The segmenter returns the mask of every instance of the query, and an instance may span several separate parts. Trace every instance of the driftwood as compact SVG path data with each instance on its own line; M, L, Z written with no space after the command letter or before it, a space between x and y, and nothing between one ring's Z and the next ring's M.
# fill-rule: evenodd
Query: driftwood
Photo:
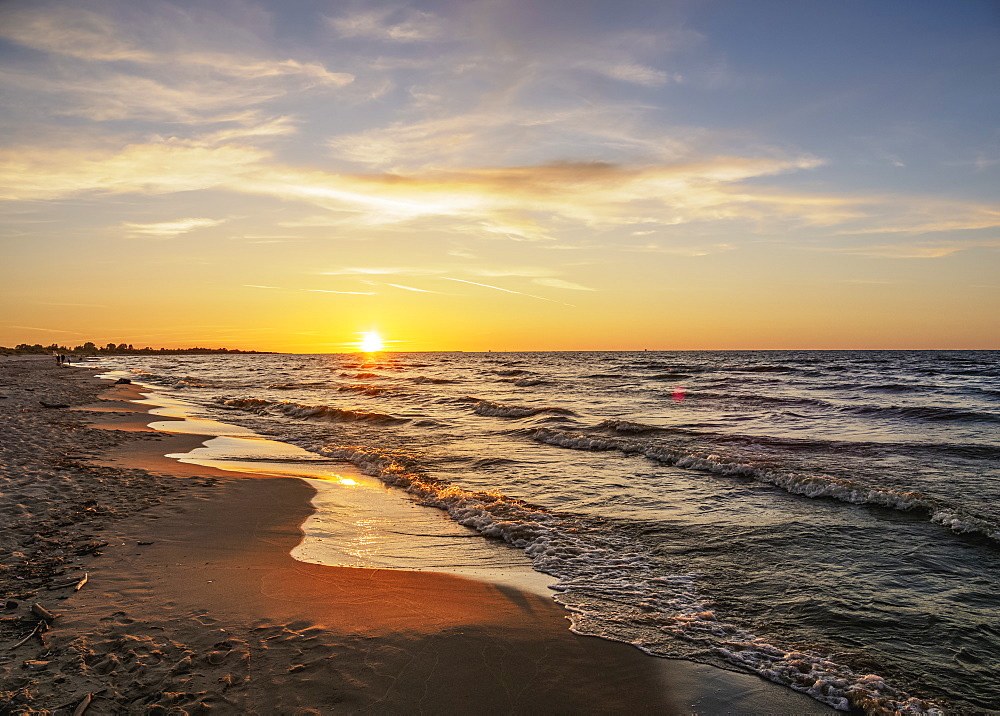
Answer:
M44 621L50 623L56 619L58 615L55 615L36 602L31 609L32 613Z
M48 628L47 623L43 619L37 623L32 631L23 639L10 647L9 650L15 649L28 642L35 634L39 635Z
M73 713L73 716L82 716L88 708L93 700L93 694L88 693L84 697L76 707Z
M74 587L74 591L79 591L89 580L89 573L85 573L82 579L75 578L71 580L52 584L45 588L50 591L71 587Z
M68 709L75 707L73 712L75 716L84 712L94 699L108 691L108 687L104 687L96 691L85 694L82 699L78 701L75 697L70 701L62 704L55 707L54 711L59 711Z

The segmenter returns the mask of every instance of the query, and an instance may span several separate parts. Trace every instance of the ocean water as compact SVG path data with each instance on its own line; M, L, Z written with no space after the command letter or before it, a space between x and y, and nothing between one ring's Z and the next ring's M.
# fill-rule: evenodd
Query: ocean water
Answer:
M633 644L653 656L683 658L754 672L842 710L1000 714L1000 352L768 351L756 352L434 353L107 357L99 365L150 387L163 414L188 416L240 429L207 428L207 458L227 460L236 467L310 478L321 489L299 558L327 563L535 574L569 612L574 631ZM393 532L396 548L379 539L379 529ZM268 438L257 446L240 435Z

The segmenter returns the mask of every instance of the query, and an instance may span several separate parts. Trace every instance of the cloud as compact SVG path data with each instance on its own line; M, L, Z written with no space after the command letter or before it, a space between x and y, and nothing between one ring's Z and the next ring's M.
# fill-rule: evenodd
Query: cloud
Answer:
M602 232L617 229L645 232L688 224L742 223L745 229L755 232L806 228L835 229L843 234L920 233L992 228L1000 225L1000 209L990 205L902 196L858 196L791 192L752 181L811 169L823 163L811 156L753 156L721 155L670 162L630 165L601 162L560 162L537 165L460 168L388 173L340 173L278 164L270 151L249 143L288 131L292 125L286 118L267 120L255 117L261 125L215 131L193 139L155 137L116 149L108 146L11 146L0 150L0 199L35 200L126 194L148 195L212 189L298 202L325 210L325 215L282 225L328 225L350 232L363 229L400 227L453 233L483 239L501 237L518 241L556 242L583 231ZM632 250L661 250L653 244ZM177 228L152 226L148 232Z
M589 103L569 109L535 109L503 106L468 112L450 113L418 120L401 120L388 125L340 135L327 140L333 158L371 169L401 172L464 166L505 165L538 162L539 155L554 160L567 156L589 156L631 163L639 158L646 162L673 161L703 153L701 146L707 139L707 132L682 128L654 129L644 126L641 115L633 109ZM725 139L717 132L712 138L718 144Z
M371 292L365 292L343 291L319 289L302 289L303 291L310 292L317 292L331 294L360 295L365 295L369 296L378 294Z
M369 276L394 275L407 275L411 276L424 275L433 275L437 270L424 267L344 267L336 269L320 272L324 275L346 275Z
M857 214L849 208L851 201L839 198L784 195L739 185L742 180L809 168L820 163L812 158L781 159L767 158L718 157L703 161L670 165L627 167L601 163L560 163L536 166L465 169L402 174L335 175L282 173L258 175L261 183L246 189L276 196L314 202L332 209L358 211L359 224L391 224L431 217L451 219L456 230L467 231L479 221L483 233L503 233L513 226L521 237L546 237L561 221L592 227L642 224L675 224L701 220L789 218L804 224L829 224Z
M540 285L555 288L582 291L593 291L596 290L576 283L555 278L536 278L533 282Z
M218 220L203 218L189 218L171 221L147 224L127 223L123 224L130 236L146 236L158 238L172 238L181 234L189 232L199 228L205 228L219 225L225 223L226 219Z
M526 295L521 292L503 288L487 284L460 279L447 277L441 277L442 279L457 282L488 288L490 289L508 293L522 295Z
M312 62L301 62L293 59L277 60L261 59L218 53L193 53L180 55L173 59L175 63L210 69L215 72L230 78L239 78L247 80L257 80L274 78L293 77L305 80L310 84L334 87L342 87L354 81L354 75L343 72L332 72L320 63Z
M314 83L338 87L353 81L353 76L347 73L331 72L320 63L257 57L237 48L230 52L188 50L200 40L214 47L241 39L240 45L263 45L259 38L253 38L257 42L247 43L246 38L226 37L240 32L231 18L194 10L186 11L166 5L143 8L141 16L131 16L127 13L96 12L70 4L61 4L55 7L42 6L6 11L0 14L0 37L26 47L93 63L111 62L168 67L174 73L185 68L193 68L234 79L239 78L247 80L295 76L307 79ZM192 37L196 30L201 37Z
M1000 227L1000 205L975 203L966 201L942 200L924 197L880 197L878 201L872 200L878 205L870 226L854 229L846 229L838 233L846 235L907 233L916 235L929 233L982 230Z
M658 87L673 82L682 82L682 77L678 74L673 74L634 62L613 62L591 61L580 63L579 67L602 75L609 78L647 87Z
M6 327L21 330L27 330L48 333L58 333L72 335L84 335L79 332L59 329L54 329L39 327L28 326L8 324L4 324Z
M898 259L915 258L941 258L961 252L979 248L1000 248L1000 240L985 240L981 241L952 241L884 244L865 246L835 247L825 247L820 250L879 258L894 258Z
M393 283L387 283L388 286L404 290L413 292L432 293L440 293L434 291L407 286Z
M664 245L649 243L642 245L622 245L618 247L623 251L638 253L655 253L695 257L704 256L734 249L734 245L730 243L717 243L696 245L672 243Z
M504 288L489 284L442 276L441 279L481 287L506 293L520 295L530 298L549 302L558 303L562 305L572 306L572 304L567 304L562 302L536 295L527 293Z
M55 74L40 75L9 70L0 71L0 79L9 91L16 91L25 96L41 93L54 114L81 117L98 122L132 119L189 124L203 124L217 122L236 122L245 125L254 124L275 134L289 134L288 119L281 128L268 122L257 124L257 117L247 110L283 97L294 91L304 90L315 85L310 82L292 85L283 80L280 73L247 79L221 74L216 70L186 72L182 69L161 72L132 73L110 70L92 71L74 67Z
M56 53L86 60L149 62L154 60L155 55L134 45L130 40L121 37L115 24L108 16L70 5L63 5L57 8L5 9L0 15L0 37L29 48Z
M5 69L0 77L8 88L32 95L45 94L48 112L76 116L98 121L131 119L193 123L222 120L256 105L311 88L337 89L354 82L353 74L331 71L319 62L267 56L260 38L249 38L229 19L195 7L186 11L171 5L144 6L140 14L125 6L97 12L72 4L44 5L5 12L0 18L0 36L16 44L49 53L51 61L43 65L40 59ZM198 44L214 48L210 51L198 49ZM230 51L215 49L232 44Z
M269 153L255 148L233 144L211 145L189 140L169 139L127 145L118 151L101 148L28 146L0 149L0 198L14 200L58 199L86 193L109 194L159 194L212 188L232 184L237 176L259 166Z
M395 10L387 8L378 10L363 11L337 17L327 18L327 22L337 35L343 38L357 38L399 43L426 42L443 36L443 20L432 14L414 10Z

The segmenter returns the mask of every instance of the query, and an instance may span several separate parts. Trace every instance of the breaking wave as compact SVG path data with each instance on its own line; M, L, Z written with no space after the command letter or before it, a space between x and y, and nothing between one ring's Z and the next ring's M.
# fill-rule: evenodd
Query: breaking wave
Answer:
M220 406L254 412L274 412L290 417L303 419L354 422L361 421L382 424L399 424L409 422L409 419L380 413L342 409L327 405L309 405L288 401L273 401L256 398L238 398L232 399L220 398L215 401Z
M474 412L482 416L510 418L518 418L531 417L542 414L570 416L577 415L574 411L559 407L537 407L508 405L480 399L473 407Z
M1000 414L968 410L958 410L946 407L932 406L885 406L863 405L842 408L843 412L871 416L882 416L914 420L1000 423Z
M1000 543L1000 525L989 519L969 515L962 509L920 492L894 490L890 488L875 487L852 480L828 475L793 472L761 462L755 463L701 451L695 451L631 439L584 434L542 427L530 431L531 438L542 443L570 449L594 451L615 450L631 455L640 455L671 466L754 480L774 485L790 493L813 498L830 498L844 503L872 505L902 511L919 511L928 514L932 522L943 525L960 534L976 534Z
M338 391L343 392L352 392L372 396L376 396L391 392L389 388L372 385L360 384L354 385L342 386L338 387Z
M805 694L838 710L863 709L870 713L942 714L933 704L911 697L874 674L859 674L824 655L776 646L740 627L719 620L697 593L696 574L666 574L647 556L623 539L604 534L595 539L588 534L586 520L547 512L541 508L495 491L471 491L422 475L411 459L385 450L355 446L325 446L319 453L352 462L362 471L417 497L422 504L445 510L458 523L523 550L538 571L558 577L556 600L569 611L573 632L633 644L649 654L739 666Z

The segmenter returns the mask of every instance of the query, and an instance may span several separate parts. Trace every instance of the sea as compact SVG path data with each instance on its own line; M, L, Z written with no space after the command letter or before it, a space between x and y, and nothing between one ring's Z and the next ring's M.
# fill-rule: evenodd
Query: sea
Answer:
M838 709L872 713L1000 713L1000 359L998 351L644 351L640 352L392 353L309 355L168 355L100 357L97 364L108 378L127 377L144 388L157 416L185 419L156 426L205 435L205 447L177 459L310 480L318 492L296 558L328 564L445 571L522 584L550 595L566 609L573 632L631 644L654 657L686 659L757 674Z

